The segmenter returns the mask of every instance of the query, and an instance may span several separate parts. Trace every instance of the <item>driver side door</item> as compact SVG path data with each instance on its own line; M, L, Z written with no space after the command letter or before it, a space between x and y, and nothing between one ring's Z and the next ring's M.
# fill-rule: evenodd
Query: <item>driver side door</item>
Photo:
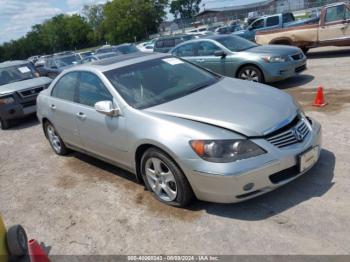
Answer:
M96 111L94 107L95 103L102 101L112 101L116 105L114 98L98 76L96 74L89 72L80 72L80 79L77 94L77 101L79 107L75 114L77 121L78 128L83 147L87 151L97 156L123 164L125 162L126 154L126 143L127 135L125 131L126 119L122 116L108 116Z

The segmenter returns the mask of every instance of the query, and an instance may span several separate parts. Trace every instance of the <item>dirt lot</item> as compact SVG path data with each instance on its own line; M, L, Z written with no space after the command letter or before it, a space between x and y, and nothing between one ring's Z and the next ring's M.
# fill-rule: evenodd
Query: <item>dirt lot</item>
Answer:
M322 122L324 135L323 139L324 147L320 160L315 168L306 175L282 188L256 199L233 205L221 205L201 202L197 201L187 209L179 209L168 207L153 199L149 193L140 185L136 183L132 175L124 171L84 155L77 153L64 157L58 157L52 151L44 137L40 126L34 118L28 119L9 131L0 132L0 209L7 225L19 223L25 227L29 236L45 243L51 255L56 254L350 254L350 248L350 76L350 48L325 48L312 51L309 56L309 69L300 76L274 85L294 95L304 106L308 114ZM310 107L318 85L324 86L329 105L321 109Z

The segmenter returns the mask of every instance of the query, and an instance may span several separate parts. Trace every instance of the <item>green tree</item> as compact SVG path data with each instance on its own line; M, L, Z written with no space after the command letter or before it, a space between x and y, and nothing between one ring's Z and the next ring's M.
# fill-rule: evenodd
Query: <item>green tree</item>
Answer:
M104 14L104 5L102 4L98 4L96 5L85 5L83 8L83 14L86 18L89 24L93 30L88 36L89 39L93 42L98 43L102 43L104 40L104 34L105 34L103 26Z
M200 10L199 6L201 2L201 0L173 0L170 5L170 13L172 13L177 20L178 16L182 17L180 18L186 19L193 18L193 16L197 14Z
M165 8L168 2L167 0L114 0L105 4L104 13L105 18L103 24L106 33L105 36L106 40L112 43L131 42L136 38L138 40L143 39L149 36L149 34L157 32L160 24L163 20L165 16Z

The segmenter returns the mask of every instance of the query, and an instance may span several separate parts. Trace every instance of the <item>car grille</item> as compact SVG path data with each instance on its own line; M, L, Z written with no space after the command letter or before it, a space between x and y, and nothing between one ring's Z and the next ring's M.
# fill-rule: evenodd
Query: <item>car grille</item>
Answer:
M267 136L267 141L279 148L283 148L291 145L303 142L305 138L310 132L309 128L305 121L307 120L301 120L298 118L292 121L292 125L288 125L289 128L286 131L285 128L281 129L281 132L275 132L272 134Z
M32 97L32 96L36 96L42 91L45 89L42 85L41 87L38 87L34 88L21 91L19 91L20 96L23 98Z
M302 53L298 53L298 54L292 56L293 60L300 60L304 58L304 55Z

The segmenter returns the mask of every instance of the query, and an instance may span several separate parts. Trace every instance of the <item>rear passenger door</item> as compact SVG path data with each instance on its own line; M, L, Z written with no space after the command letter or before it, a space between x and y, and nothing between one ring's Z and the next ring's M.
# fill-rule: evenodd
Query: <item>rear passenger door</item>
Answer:
M94 154L120 163L124 163L126 148L125 119L123 116L115 117L107 116L96 111L94 107L96 102L105 101L110 101L115 102L111 94L97 75L90 72L81 72L77 95L77 101L79 107L75 114L80 135L84 149Z
M62 78L60 78L53 88L49 100L49 107L48 118L52 123L59 134L66 143L80 148L81 144L75 113L78 109L78 105L74 102L76 97L77 91L77 86L79 79L79 73L75 72L65 74Z

